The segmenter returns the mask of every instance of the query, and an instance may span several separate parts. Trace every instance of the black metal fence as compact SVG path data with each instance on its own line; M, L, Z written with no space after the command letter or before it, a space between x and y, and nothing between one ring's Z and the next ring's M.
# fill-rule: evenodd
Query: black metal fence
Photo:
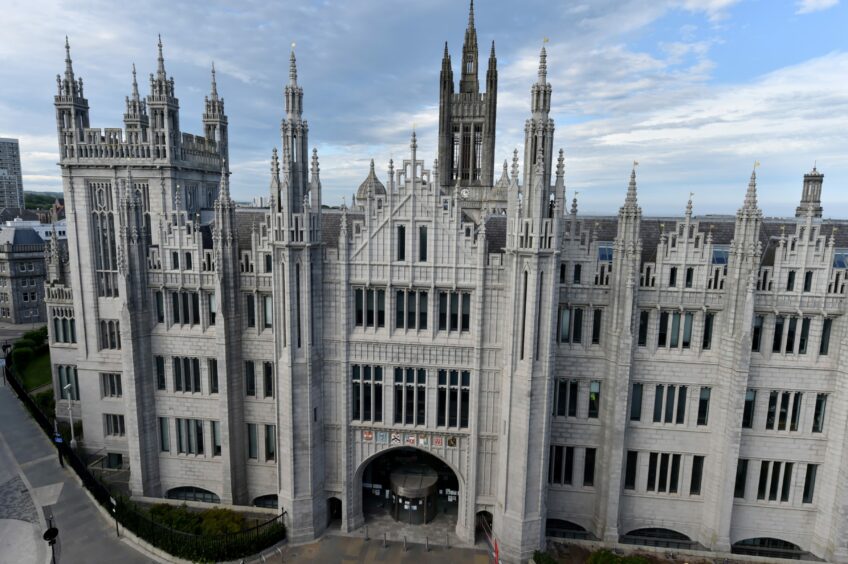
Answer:
M53 421L42 411L29 395L15 373L8 364L11 359L7 358L5 373L6 379L21 401L57 449L58 453L71 467L97 502L107 510L122 526L153 546L177 557L193 561L210 562L236 559L255 554L285 539L284 513L251 528L234 533L215 535L199 535L176 530L154 521L138 510L132 502L118 494L113 495L109 488L94 476L84 462L66 442L55 443Z

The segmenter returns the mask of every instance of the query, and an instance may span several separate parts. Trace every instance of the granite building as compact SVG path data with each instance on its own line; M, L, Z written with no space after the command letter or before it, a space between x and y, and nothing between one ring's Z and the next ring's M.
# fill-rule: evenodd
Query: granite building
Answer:
M24 208L24 200L19 143L17 139L9 138L0 138L0 208Z
M634 164L617 216L585 217L567 197L564 154L555 152L545 49L532 84L523 158L516 153L497 178L493 164L498 60L491 45L485 93L479 93L477 38L472 11L465 36L458 94L447 49L441 62L439 162L425 163L412 132L408 155L379 174L373 162L350 207L324 208L318 155L310 146L294 52L284 93L280 152L271 153L268 207L237 209L229 193L226 115L213 73L200 136L181 131L174 79L166 74L162 45L147 97L140 95L134 72L122 128L92 129L81 79L74 76L69 50L55 100L68 231L68 254L49 252L46 296L56 388L73 381L70 400L84 425L84 449L109 453L109 464L128 467L132 494L284 509L292 541L319 538L330 525L352 532L366 524L375 498L394 496L394 475L415 468L439 480L434 502L462 540L473 542L477 528L490 523L505 561L526 561L549 535L628 543L848 562L848 482L846 458L845 296L848 267L848 222L822 219L822 173L805 174L796 217L767 219L758 205L756 171L742 190L736 216L698 216L690 198L681 217L642 218Z

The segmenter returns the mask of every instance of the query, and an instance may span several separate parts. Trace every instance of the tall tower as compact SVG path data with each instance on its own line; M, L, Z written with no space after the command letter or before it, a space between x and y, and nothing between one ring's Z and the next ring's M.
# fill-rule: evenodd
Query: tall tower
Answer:
M135 64L133 64L132 71L132 90L131 95L126 97L126 110L124 116L124 122L128 142L133 145L138 145L146 141L146 131L149 126L149 118L147 112L146 102L141 97L139 93Z
M541 180L543 186L550 186L553 144L554 126L553 120L549 117L551 100L551 85L547 81L546 49L543 45L540 54L538 72L538 78L531 88L531 116L525 121L524 172L524 186L532 186L535 180L534 176L537 169L536 164L541 154L544 165Z
M215 142L218 151L222 158L228 161L228 120L224 108L224 99L218 96L215 67L213 62L211 72L211 88L210 95L205 98L205 111L203 115L204 133L206 138Z
M291 50L289 83L285 89L286 117L282 120L283 168L282 180L277 180L278 169L275 153L272 164L272 198L276 202L272 209L273 233L273 290L275 337L275 352L277 368L279 449L280 505L287 513L286 524L291 539L296 542L311 540L320 535L326 526L326 495L324 491L324 459L321 343L323 330L323 251L321 237L321 189L317 151L313 151L310 180L307 166L308 126L302 118L303 90L298 84L295 53Z
M472 0L470 7L462 52L459 92L454 92L453 73L450 56L446 42L440 77L439 144L439 176L443 189L450 189L457 186L471 189L463 192L463 198L475 200L482 198L483 190L493 187L497 91L497 65L494 42L491 48L486 79L486 92L480 93L478 75L478 47L476 29L474 23L474 8Z
M559 266L559 238L561 212L556 207L565 200L564 165L561 158L557 168L557 185L550 186L550 165L545 160L551 156L540 147L534 162L532 173L525 172L526 182L519 195L517 152L514 158L507 212L506 266L509 287L506 318L516 320L509 324L504 339L504 368L502 374L500 412L511 414L501 438L498 455L500 476L494 518L495 534L501 543L504 557L511 561L524 562L543 543L545 530L548 453L550 441L550 379L554 373L556 312L559 304L559 289L556 283ZM538 106L533 102L533 121L537 118ZM552 124L547 124L546 131L552 131ZM533 86L534 98L539 83Z
M173 77L168 78L164 66L163 47L160 35L158 45L157 74L150 74L150 94L147 100L147 106L150 118L150 134L152 138L152 157L158 159L167 159L171 161L179 159L180 130L179 121L179 100L175 97L174 82Z
M56 110L60 158L77 157L77 145L83 141L84 130L89 127L89 110L88 101L84 96L82 78L75 79L68 40L66 36L65 47L66 53L64 78L57 74L57 94L54 98L54 103Z
M796 210L796 217L803 217L808 211L812 211L814 217L821 218L823 210L821 203L821 195L823 180L823 174L818 171L814 165L813 170L804 175L802 196L800 204Z

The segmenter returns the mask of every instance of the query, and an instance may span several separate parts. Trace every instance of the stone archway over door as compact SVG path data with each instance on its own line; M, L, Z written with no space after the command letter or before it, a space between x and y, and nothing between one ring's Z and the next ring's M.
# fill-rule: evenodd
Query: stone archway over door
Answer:
M464 481L462 477L451 464L427 451L411 446L398 446L385 449L371 456L361 463L355 474L350 499L351 506L348 515L350 522L355 524L354 529L367 523L369 517L379 516L380 519L391 519L392 504L396 502L392 497L390 478L392 469L424 464L433 469L438 476L436 491L437 516L433 519L443 518L451 518L457 525L450 530L465 542L473 542L474 534L474 518L464 514L466 506Z

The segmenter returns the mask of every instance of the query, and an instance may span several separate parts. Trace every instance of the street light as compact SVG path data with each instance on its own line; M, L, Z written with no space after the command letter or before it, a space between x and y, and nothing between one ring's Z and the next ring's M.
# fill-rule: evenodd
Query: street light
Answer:
M72 412L71 397L70 389L72 388L72 384L68 382L63 388L65 392L67 401L67 406L70 424L71 440L70 445L72 449L76 449L76 444Z

